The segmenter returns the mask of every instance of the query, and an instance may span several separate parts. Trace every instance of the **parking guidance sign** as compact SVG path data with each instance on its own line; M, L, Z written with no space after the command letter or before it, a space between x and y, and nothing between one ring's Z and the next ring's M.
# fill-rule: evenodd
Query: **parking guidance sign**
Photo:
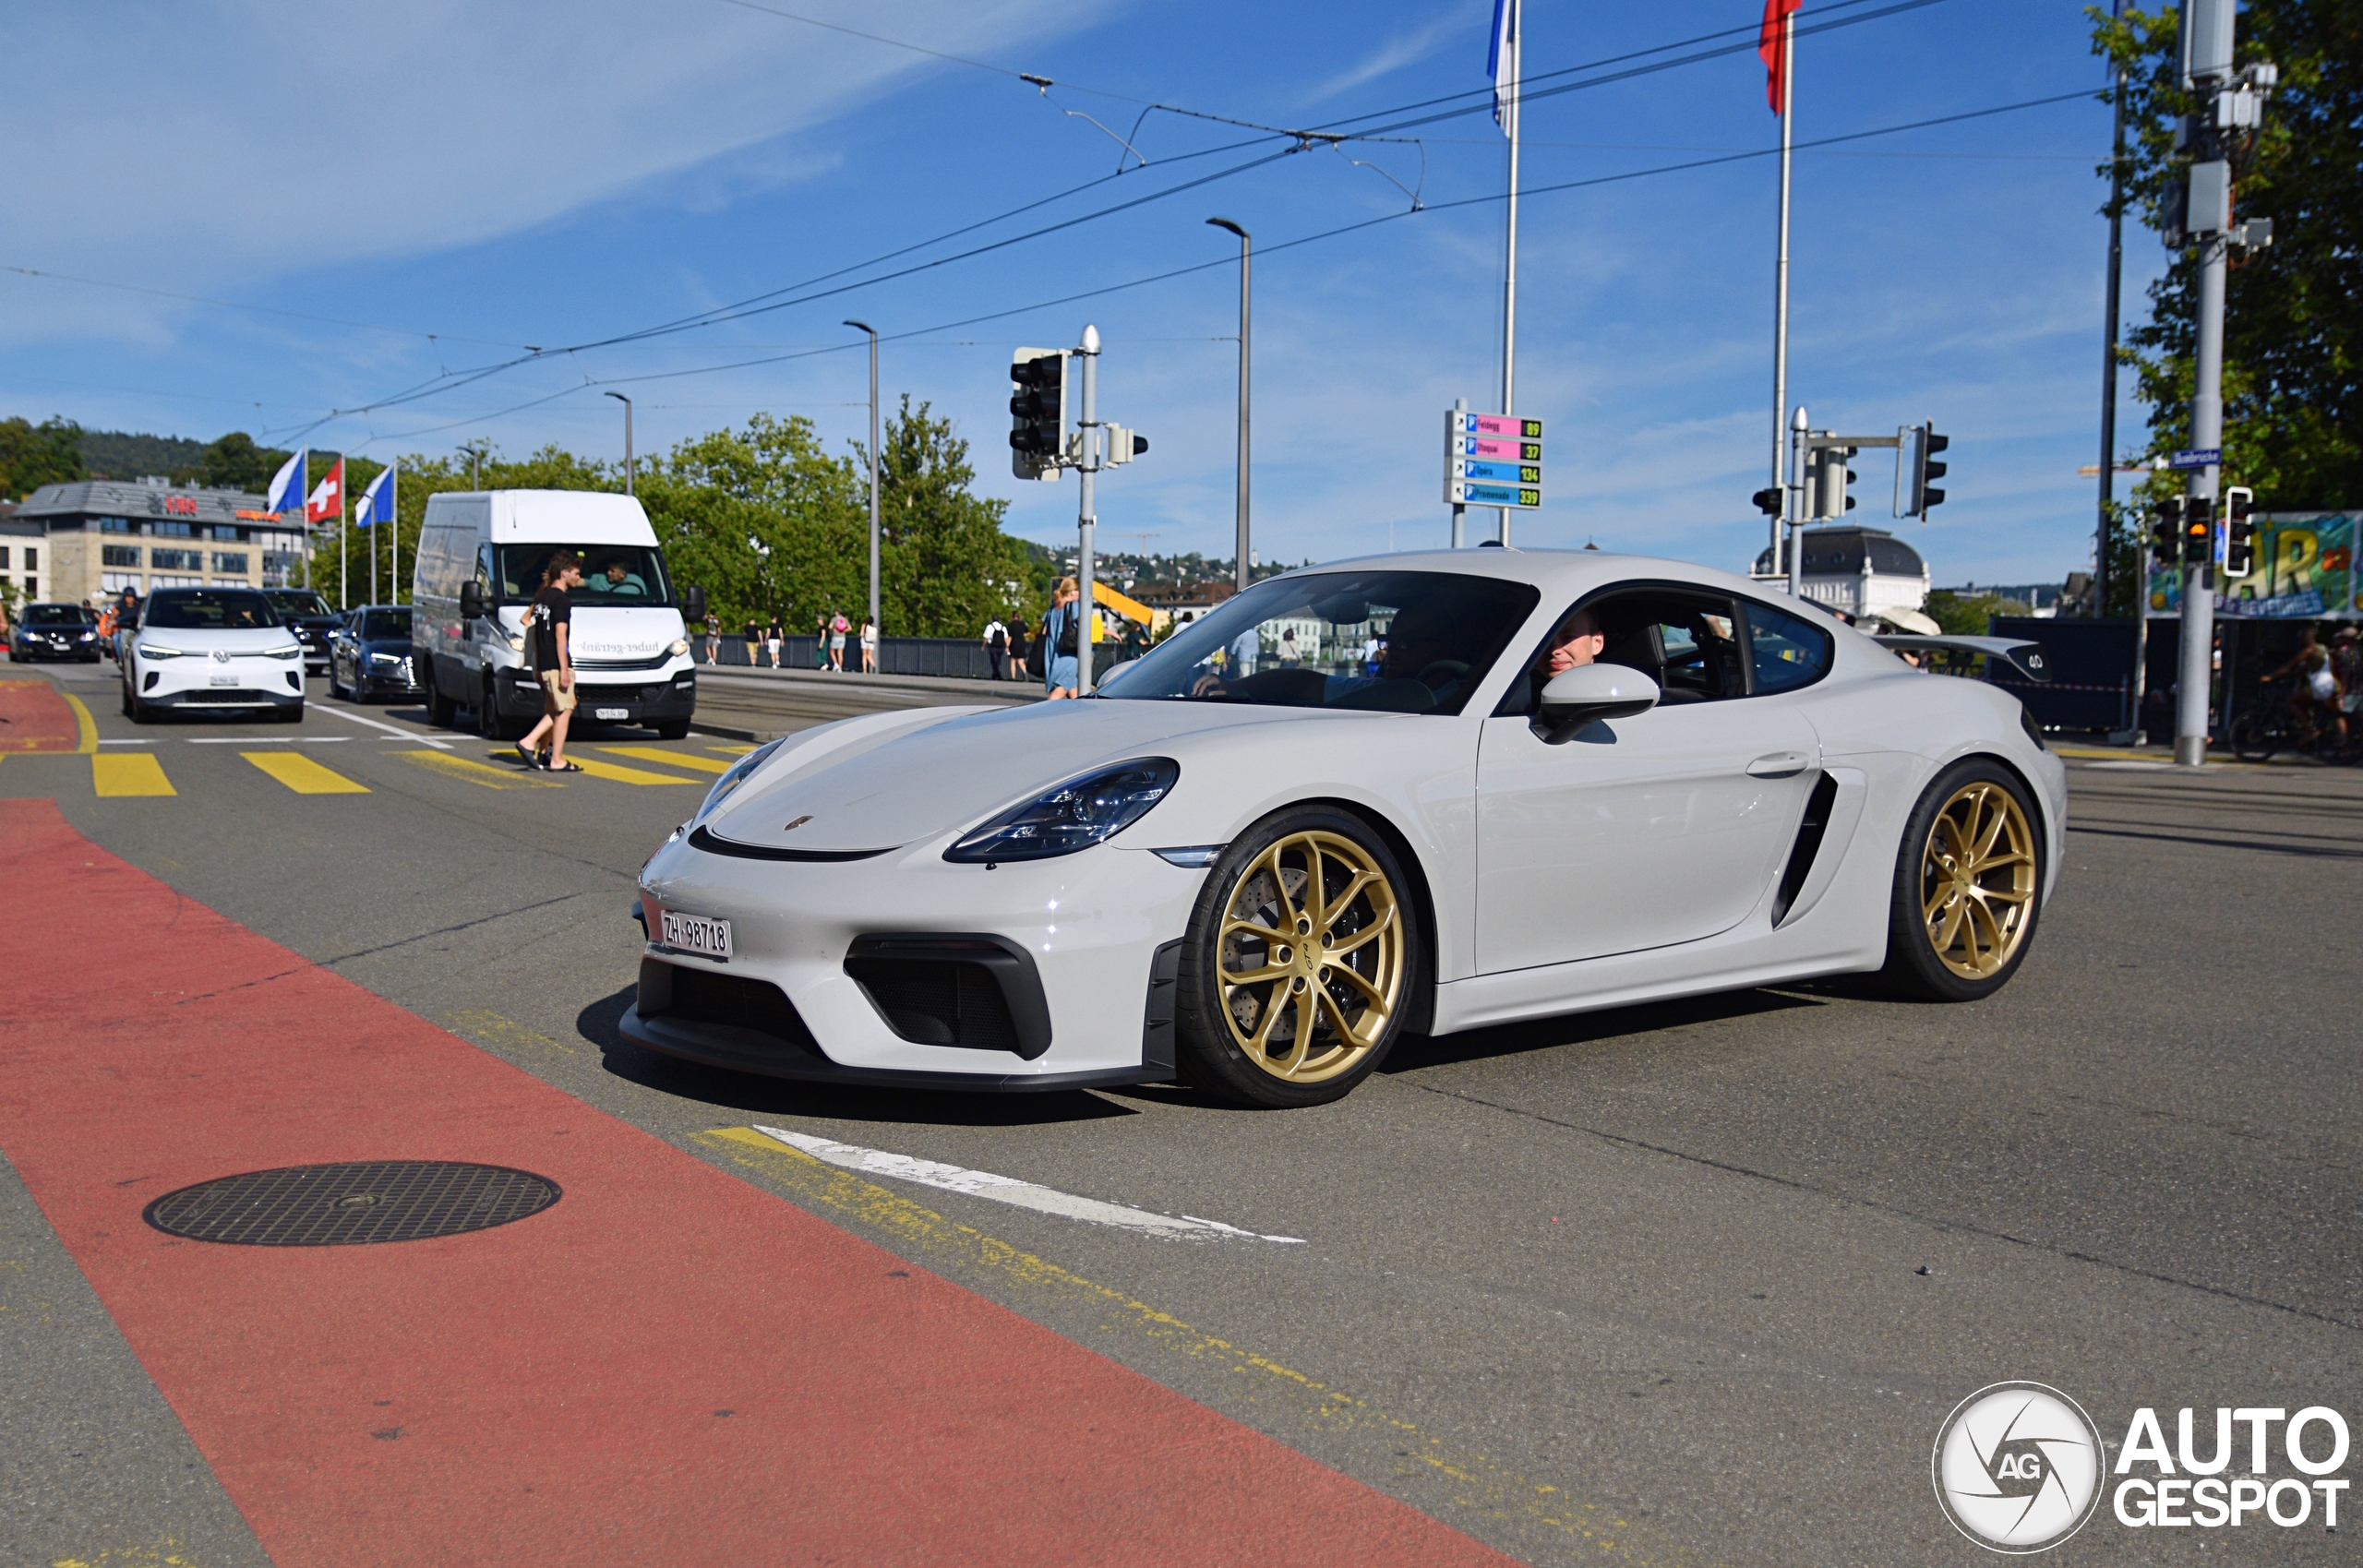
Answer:
M1542 505L1542 421L1508 414L1494 415L1447 411L1444 497L1446 503L1533 509Z

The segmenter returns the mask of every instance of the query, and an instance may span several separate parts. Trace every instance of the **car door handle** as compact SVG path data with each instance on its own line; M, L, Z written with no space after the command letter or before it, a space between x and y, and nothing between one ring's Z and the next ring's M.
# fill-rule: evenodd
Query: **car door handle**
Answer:
M1809 760L1802 752L1790 751L1765 755L1749 763L1745 771L1751 776L1761 778L1784 778L1802 772L1809 766Z

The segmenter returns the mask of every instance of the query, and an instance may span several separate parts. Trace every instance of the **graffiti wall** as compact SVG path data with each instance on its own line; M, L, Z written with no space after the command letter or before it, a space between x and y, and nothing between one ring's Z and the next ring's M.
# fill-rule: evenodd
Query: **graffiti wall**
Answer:
M2358 524L2355 513L2342 512L2258 514L2254 569L2246 579L2220 580L2225 590L2218 592L2216 614L2235 617L2292 619L2363 617L2363 587L2356 569ZM2178 616L2180 610L2180 571L2159 569L2152 562L2147 609L2151 616Z

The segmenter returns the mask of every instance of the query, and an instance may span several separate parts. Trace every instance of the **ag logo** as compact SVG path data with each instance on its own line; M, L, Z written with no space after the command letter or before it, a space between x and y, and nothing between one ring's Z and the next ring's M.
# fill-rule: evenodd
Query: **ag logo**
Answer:
M2041 1552L2069 1538L2087 1522L2099 1502L2104 1457L2098 1430L2072 1399L2043 1384L2006 1382L1980 1390L1958 1406L1939 1430L1931 1463L1937 1497L1949 1520L1971 1539L1995 1551L2012 1554Z

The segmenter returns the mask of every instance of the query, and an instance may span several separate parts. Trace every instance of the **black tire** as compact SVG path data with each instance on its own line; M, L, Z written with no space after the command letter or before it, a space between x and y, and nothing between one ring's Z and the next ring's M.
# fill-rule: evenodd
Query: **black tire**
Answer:
M1991 759L1971 758L1945 769L1928 786L1905 824L1892 885L1888 955L1882 977L1891 993L1918 999L1952 1002L1982 1000L2008 983L2033 944L2041 910L2045 856L2041 816L2023 781ZM1959 866L1963 846L1975 856L1948 892L1947 868ZM1992 853L1977 854L1975 841L1991 836ZM1951 822L1938 839L1940 817ZM1996 814L2005 819L1989 835Z
M1302 806L1276 812L1237 837L1209 870L1190 920L1180 954L1176 1003L1176 1061L1182 1081L1213 1095L1251 1107L1290 1109L1342 1098L1381 1064L1400 1032L1424 959L1409 880L1385 840L1360 819L1333 808ZM1274 921L1293 921L1303 948L1242 935L1228 939L1233 964L1253 961L1256 974L1301 961L1307 972L1296 977L1226 987L1222 977L1226 916L1234 904ZM1309 911L1287 916L1279 901L1301 899L1313 859L1321 864L1325 902L1340 897L1349 878L1367 872L1376 876L1333 915L1327 931L1313 932ZM1362 939L1346 952L1363 955L1348 964L1326 955L1332 935ZM1360 989L1343 978L1315 979L1348 966L1364 982ZM1293 1046L1309 1011L1314 1022L1302 1050ZM1289 1050L1294 1065L1272 1062L1275 1050ZM1373 1023L1373 992L1386 1003Z
M2264 762L2279 749L2283 742L2278 724L2267 723L2254 712L2244 714L2233 724L2231 738L2234 753L2241 761Z
M156 723L160 715L157 707L133 695L126 693L126 714L134 724L142 725Z
M121 712L126 718L135 718L136 701L127 680L121 686Z
M675 741L686 739L690 733L690 722L686 720L659 722L653 726L657 736L663 740Z
M296 704L277 708L273 716L277 722L300 724L303 721L305 713L305 703L299 700Z
M426 703L429 724L438 728L456 728L458 707L442 688L437 675L430 667L426 687Z
M478 731L484 737L497 741L512 742L522 737L531 726L528 723L506 717L499 712L495 696L497 686L495 677L487 671L480 692L477 705Z

